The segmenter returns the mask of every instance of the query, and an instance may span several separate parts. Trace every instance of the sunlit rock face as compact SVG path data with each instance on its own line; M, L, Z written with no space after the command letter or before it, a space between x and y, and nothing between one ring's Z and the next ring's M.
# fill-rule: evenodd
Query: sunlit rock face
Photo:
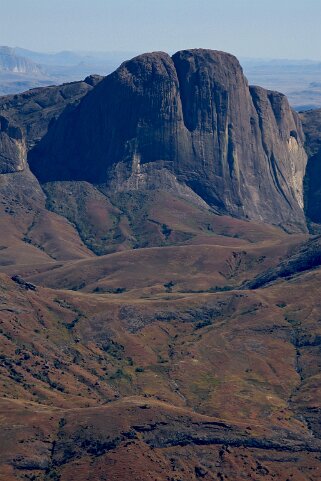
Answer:
M104 79L85 97L77 108L63 113L44 138L30 154L31 169L41 181L58 180L85 180L95 183L106 183L114 190L154 188L156 184L166 189L166 170L176 182L191 189L208 204L221 212L240 217L281 225L289 231L306 230L303 209L303 178L306 165L306 156L303 146L304 138L297 114L292 111L285 96L257 87L249 87L238 60L230 54L216 51L198 49L178 52L172 57L162 52L141 55L121 65L115 72Z
M26 163L27 152L26 151L26 146L22 131L18 126L13 125L4 117L0 116L0 174L4 174L18 172L24 170Z

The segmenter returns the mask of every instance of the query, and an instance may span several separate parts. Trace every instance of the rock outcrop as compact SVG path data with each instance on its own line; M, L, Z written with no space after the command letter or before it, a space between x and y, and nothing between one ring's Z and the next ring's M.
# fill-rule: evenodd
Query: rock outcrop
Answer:
M26 163L27 155L25 142L22 131L18 126L11 124L7 118L0 116L0 174L5 174L17 172L24 170Z
M50 124L58 118L68 105L69 108L78 106L79 101L103 78L97 75L88 76L84 81L72 82L57 86L52 86L41 88L36 88L17 95L11 95L0 97L0 115L4 116L11 122L20 127L26 140L28 150L34 147L36 144L46 133Z
M118 70L104 79L72 112L65 111L30 156L31 168L41 181L64 180L85 180L95 183L109 183L113 190L122 190L125 183L133 189L154 183L158 171L168 170L180 182L191 188L210 205L230 215L278 224L291 230L305 229L303 210L303 178L307 158L303 146L304 137L298 117L290 108L285 96L256 87L250 87L236 58L226 53L200 49L178 52L172 58L161 52L142 55L122 64Z
M71 110L77 106L81 98L89 92L102 78L98 76L91 76L80 82L75 82L58 86L53 86L44 88L34 89L19 95L13 95L0 97L0 174L5 174L25 171L27 167L27 152L35 146L43 137L46 133L49 127L61 114L67 107Z

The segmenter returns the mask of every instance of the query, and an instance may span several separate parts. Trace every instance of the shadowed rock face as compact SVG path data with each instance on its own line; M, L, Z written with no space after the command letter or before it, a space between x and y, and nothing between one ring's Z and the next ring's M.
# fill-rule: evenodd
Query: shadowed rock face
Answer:
M15 175L2 177L0 181L2 193L8 192L9 187L16 193L20 190L20 194L29 197L32 191L37 197L42 189L28 168L27 159L27 152L35 146L45 135L49 127L61 114L67 108L71 109L75 107L83 96L87 93L102 79L98 76L90 76L83 81L70 83L59 86L51 86L43 88L34 89L18 95L12 95L0 97L0 174L20 174L19 178Z
M142 182L146 185L165 168L173 173L179 181L185 183L207 202L225 213L287 226L291 229L304 229L305 222L302 210L302 181L307 157L302 146L303 136L299 121L283 95L255 87L249 88L237 59L229 54L207 50L187 50L175 54L172 58L161 52L142 55L122 64L119 69L100 83L73 112L65 112L30 156L31 167L40 180L85 180L96 183L109 182L113 190L122 189L124 182L132 188L139 188Z
M321 215L321 139L321 109L318 109L300 113L300 115L306 138L306 149L309 157L305 177L305 190L304 195L305 199L305 210L311 232L314 233L320 233Z
M18 95L11 95L0 97L0 115L9 120L11 124L19 125L25 138L28 150L34 147L37 142L45 135L51 122L57 119L68 105L70 108L75 107L82 97L88 93L103 77L94 75L87 78L83 81L67 83L62 85L33 89Z
M17 95L0 97L0 184L1 210L0 215L3 225L0 229L3 233L7 232L9 236L13 225L17 226L19 232L23 232L22 247L28 228L28 223L31 215L39 216L39 212L45 211L45 196L39 183L30 170L27 161L27 153L46 133L49 127L66 108L75 108L80 99L100 81L100 76L91 76L80 82L74 82L62 85L36 89ZM22 215L18 214L20 208L24 211ZM31 221L30 226L38 224ZM44 235L48 239L48 234Z

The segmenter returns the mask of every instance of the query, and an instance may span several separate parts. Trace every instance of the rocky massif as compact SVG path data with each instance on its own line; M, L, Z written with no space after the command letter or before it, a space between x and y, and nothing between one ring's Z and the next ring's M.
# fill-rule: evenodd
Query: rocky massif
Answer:
M42 182L62 180L83 180L95 183L108 183L112 191L137 190L167 183L166 176L189 188L218 211L239 217L279 224L290 229L303 230L304 226L302 183L306 164L302 129L296 114L292 112L284 95L253 87L249 88L238 61L233 56L220 52L203 50L182 51L171 57L164 53L145 54L125 63L113 74L107 77L87 96L73 112L65 112L29 156L33 172Z
M164 53L146 54L124 63L111 75L0 98L0 447L0 481L64 481L107 480L116 481L223 481L227 480L284 481L319 481L321 468L320 281L321 252L320 238L307 233L305 212L309 229L318 229L319 112L302 114L303 125L282 94L248 86L237 59L225 53L205 50L181 51L171 57Z

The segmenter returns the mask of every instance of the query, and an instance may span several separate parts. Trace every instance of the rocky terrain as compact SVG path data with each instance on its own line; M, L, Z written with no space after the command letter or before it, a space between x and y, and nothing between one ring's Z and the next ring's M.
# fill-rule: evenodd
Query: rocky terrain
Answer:
M0 480L60 481L85 480L181 481L190 480L320 481L321 467L320 284L321 246L318 231L318 178L312 167L319 168L319 112L293 113L284 95L248 85L237 59L226 53L204 50L186 50L171 56L160 52L142 55L122 64L117 71L105 78L93 76L81 81L0 98L0 412Z

